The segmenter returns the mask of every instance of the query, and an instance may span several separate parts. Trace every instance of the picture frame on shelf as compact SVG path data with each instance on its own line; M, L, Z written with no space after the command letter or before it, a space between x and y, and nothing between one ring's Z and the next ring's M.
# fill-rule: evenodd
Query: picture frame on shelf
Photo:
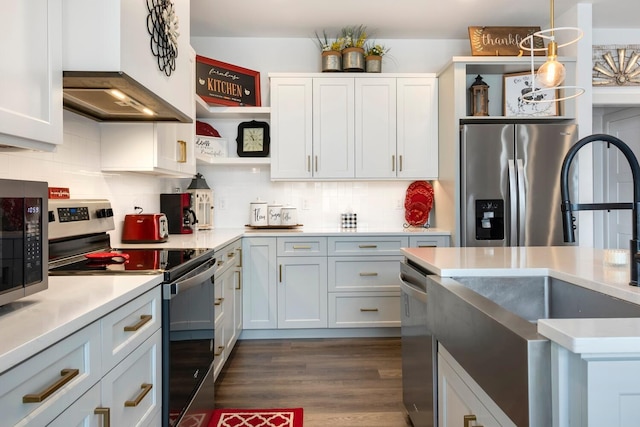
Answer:
M267 122L252 120L251 121L243 122L238 125L238 131L236 140L237 144L237 155L240 157L266 157L269 155L270 141L269 125Z
M543 91L536 96L536 100L545 102L535 102L533 103L522 101L521 96L531 91L533 86L533 81L534 75L529 71L524 72L503 74L503 115L506 117L541 117L556 116L560 115L559 102L555 100L559 98L558 90L549 89Z
M196 54L196 93L208 104L224 106L246 106L261 107L260 72L202 56Z

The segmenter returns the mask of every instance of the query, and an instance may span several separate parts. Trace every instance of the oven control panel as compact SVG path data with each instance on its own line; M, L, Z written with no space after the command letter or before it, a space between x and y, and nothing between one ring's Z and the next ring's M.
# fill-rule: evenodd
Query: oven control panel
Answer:
M65 222L78 221L86 221L90 220L89 215L88 207L84 206L85 207L63 207L57 209L58 214L58 218L61 223Z
M102 233L115 229L112 206L109 201L105 199L51 199L49 202L49 222L48 227L49 239L65 238L89 234Z

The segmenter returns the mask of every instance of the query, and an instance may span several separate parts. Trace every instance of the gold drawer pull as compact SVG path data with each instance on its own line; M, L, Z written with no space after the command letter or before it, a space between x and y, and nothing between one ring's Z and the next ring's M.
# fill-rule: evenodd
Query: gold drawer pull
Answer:
M70 382L73 378L79 374L79 369L64 369L60 371L62 377L53 384L48 387L43 391L39 393L33 394L28 394L23 396L23 403L37 403L42 402L51 395L60 389L65 385Z
M361 276L378 276L378 273L376 272L362 272L358 274Z
M224 300L224 298L216 298L215 302L214 303L215 306L220 306L221 304Z
M219 346L218 348L218 352L214 353L214 356L217 357L221 356L223 351L224 351L225 347L226 346Z
M242 250L241 248L237 248L239 249L235 249L238 251L239 255L239 262L237 266L238 267L242 267Z
M237 285L235 288L235 290L241 290L242 288L242 272L239 270L237 270L233 273L238 273L238 278Z
M282 283L282 264L280 264L279 267L279 283Z
M360 311L363 312L377 312L380 310L377 308L360 308Z
M225 263L226 262L221 260L217 262L217 265L220 267L224 265Z
M436 247L438 246L435 244L426 244L424 245L418 245L419 248Z
M94 410L94 414L103 416L103 421L102 426L105 427L110 427L110 408L107 408L99 407Z
M464 427L471 427L471 423L472 421L476 421L477 419L475 415L465 415L463 419L464 421ZM482 427L484 426L478 425L476 423L475 427Z
M125 401L124 406L127 407L135 407L139 405L142 400L151 390L153 386L152 384L147 383L143 383L141 386L142 391L140 393L135 399L136 400L129 400Z
M311 246L309 245L293 245L293 248L294 250L299 249L311 249Z
M140 321L133 325L124 327L124 331L129 332L133 332L137 331L143 326L151 320L152 320L152 315L141 315L140 317Z
M235 255L235 253L233 252L229 252L228 254L227 252L227 257L229 258L233 258Z
M182 140L178 140L177 142L179 146L180 158L176 161L179 163L186 163L187 161L187 145L186 141Z
M359 248L366 248L368 249L373 248L377 248L377 245L359 245Z

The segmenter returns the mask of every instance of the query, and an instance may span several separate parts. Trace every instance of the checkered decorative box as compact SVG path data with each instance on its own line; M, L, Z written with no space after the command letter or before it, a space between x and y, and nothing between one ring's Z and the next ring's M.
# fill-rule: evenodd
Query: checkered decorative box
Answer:
M357 228L357 214L355 213L344 213L346 214L341 214L341 227L344 228Z

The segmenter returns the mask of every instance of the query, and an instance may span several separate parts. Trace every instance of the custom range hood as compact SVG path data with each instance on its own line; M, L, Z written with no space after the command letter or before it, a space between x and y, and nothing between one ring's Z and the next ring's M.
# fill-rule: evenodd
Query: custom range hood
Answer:
M98 121L139 122L143 121L154 122L173 122L192 123L192 119L123 72L113 71L108 72L90 71L63 71L63 105L65 109Z

